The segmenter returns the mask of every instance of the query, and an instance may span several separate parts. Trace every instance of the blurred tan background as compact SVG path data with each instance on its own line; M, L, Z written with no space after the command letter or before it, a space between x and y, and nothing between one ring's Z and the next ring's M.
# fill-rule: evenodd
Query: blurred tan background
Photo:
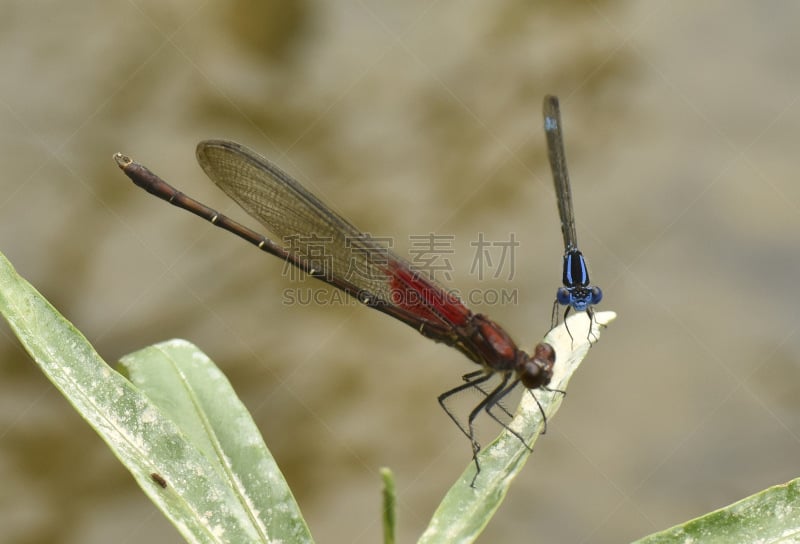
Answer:
M398 322L360 306L284 306L281 262L134 187L111 160L117 150L131 155L183 190L240 219L247 217L206 179L193 157L199 139L229 137L273 159L364 230L396 238L400 254L408 248L408 234L454 234L454 288L519 289L519 305L478 305L528 349L545 334L560 274L562 243L543 137L540 105L545 92L560 95L581 247L606 298L599 307L620 313L575 377L563 406L481 541L487 542L622 542L668 527L800 474L799 354L800 186L797 181L800 126L799 5L789 0L768 2L611 1L566 3L518 1L219 1L3 2L0 20L0 251L84 333L108 362L146 345L177 336L195 342L221 366L253 414L290 483L318 542L377 542L380 537L379 466L391 466L397 474L401 542L415 541L447 488L469 462L469 446L435 401L474 366L457 351L431 342ZM29 360L5 325L0 328L0 518L4 543L181 542L99 439ZM512 231L519 241L513 280L473 277L471 240L506 239Z

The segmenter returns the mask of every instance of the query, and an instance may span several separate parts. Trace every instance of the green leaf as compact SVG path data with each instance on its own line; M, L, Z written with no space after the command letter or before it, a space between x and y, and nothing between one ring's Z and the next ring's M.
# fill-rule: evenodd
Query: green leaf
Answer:
M310 535L282 478L249 417L220 372L196 348L184 342L161 345L127 357L125 364L137 387L108 366L76 328L64 318L0 255L0 311L35 362L88 423L95 429L144 490L189 542L311 542Z
M252 525L257 528L263 541L292 542L311 542L310 534L292 494L250 415L236 395L227 379L208 357L195 346L185 340L171 340L122 357L121 364L132 382L183 432L185 439L208 459L221 479L223 485L234 493L241 509ZM192 478L191 472L185 470L178 478Z
M705 544L752 543L764 544L797 543L800 539L800 479L795 479L785 484L774 486L726 507L682 524L639 540L634 544L654 544L701 543Z
M380 472L383 482L383 524L384 544L395 544L396 514L396 495L394 477L392 471L388 468L381 468Z
M506 429L488 446L483 449L479 455L481 469L474 488L470 486L476 471L474 463L470 464L442 501L419 542L424 544L439 543L470 543L477 538L502 502L514 478L523 467L531 452L515 435ZM524 394L516 415L508 426L525 439L525 443L532 447L544 427L543 410L549 423L563 400L564 395L556 390L565 391L570 378L590 349L590 324L592 343L599 339L601 329L616 317L615 312L596 312L592 322L584 312L571 316L567 322L549 332L544 340L556 349L556 360L553 377L549 387L554 391L536 391L536 400L529 394Z

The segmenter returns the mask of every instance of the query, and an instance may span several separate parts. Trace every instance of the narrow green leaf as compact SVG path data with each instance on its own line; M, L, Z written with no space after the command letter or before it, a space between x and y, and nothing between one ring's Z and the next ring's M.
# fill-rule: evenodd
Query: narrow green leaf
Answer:
M721 544L735 543L740 544L753 543L763 544L794 543L800 542L800 479L795 479L785 484L774 486L728 506L682 524L639 540L634 544L683 544L688 543Z
M391 470L383 467L380 471L383 482L383 514L384 544L394 544L396 531L396 496L394 476Z
M482 450L479 456L481 470L474 487L469 486L475 474L475 466L472 462L444 498L419 542L424 544L441 543L470 543L477 538L502 502L512 481L522 468L531 452L513 433L505 429L496 440ZM591 337L593 343L600 337L600 330L616 317L615 312L596 312L592 323L584 312L572 315L567 322L549 332L544 340L556 349L556 360L553 377L549 387L553 390L565 391L570 378L589 351L589 327L592 327ZM537 391L535 400L530 394L524 394L516 414L509 426L525 439L526 443L531 447L543 429L542 409L550 422L565 396L557 391Z
M280 539L270 533L276 524L261 520L284 515L286 504L285 494L281 495L280 507L270 512L257 512L263 503L243 506L243 499L256 495L245 495L241 489L249 490L252 480L231 488L229 476L207 455L208 449L195 444L197 439L194 431L183 432L159 407L130 382L109 367L98 355L79 331L65 319L27 282L19 276L7 260L0 254L0 310L23 345L48 378L107 443L113 452L133 475L137 482L189 542L267 542ZM301 531L293 521L287 534L293 534L292 542L310 541L306 531ZM248 424L239 422L232 431L253 437L246 431ZM219 381L221 375L205 368L207 379ZM220 406L230 406L230 398L216 398ZM242 449L254 448L252 444L243 444ZM227 457L237 457L227 452L220 452ZM251 467L263 466L251 460ZM276 478L273 471L265 477Z

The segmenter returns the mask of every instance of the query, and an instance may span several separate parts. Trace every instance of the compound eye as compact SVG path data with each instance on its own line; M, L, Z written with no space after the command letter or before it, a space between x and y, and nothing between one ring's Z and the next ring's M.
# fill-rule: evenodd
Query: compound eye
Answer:
M559 304L563 306L571 305L571 294L569 290L563 287L559 287L557 291L556 299Z
M523 367L520 379L526 389L535 389L549 384L552 376L552 370L548 369L540 362L536 360L530 360Z
M523 385L528 389L536 389L548 385L552 378L556 355L554 348L550 345L546 343L540 343L535 348L532 357L524 361L518 369L518 376Z

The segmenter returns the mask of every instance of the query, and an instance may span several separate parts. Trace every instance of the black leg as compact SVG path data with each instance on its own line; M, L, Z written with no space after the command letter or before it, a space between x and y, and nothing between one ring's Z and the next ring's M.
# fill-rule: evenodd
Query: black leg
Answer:
M465 383L451 389L439 395L437 399L441 407L466 437L472 441L473 438L470 433L458 420L455 416L448 408L445 403L448 398L460 392L473 387L479 388L479 384L487 381L494 375L485 373L483 370L471 373L464 375Z
M486 370L480 369L482 370L477 370L463 375L462 377L463 381L467 382L471 382L472 381L476 378L484 374L486 374Z
M478 384L474 384L474 387L481 393L485 396L487 396L491 393L485 389ZM500 408L508 417L513 418L513 414L501 403L497 404ZM469 381L475 374L479 373L483 373L485 371L477 371L477 373L475 372L464 375L463 377L465 381Z
M598 337L593 334L593 330L592 326L595 321L595 316L593 308L591 306L587 308L587 314L590 319L589 330L587 336L587 341L589 341L590 345L598 341ZM591 339L594 338L594 340Z
M515 436L530 451L532 451L522 436L499 419L495 415L491 410L496 406L500 406L506 414L510 414L503 407L500 401L517 386L519 381L515 380L502 390L494 392L493 398L490 396L486 396L489 400L485 406L485 410L488 415L505 429ZM534 398L538 405L538 401L534 395Z
M532 397L536 403L542 417L543 421L543 429L541 434L546 434L547 430L547 418L543 408L537 397L534 394L532 390L528 390ZM550 390L545 387L544 389L549 392L556 391L560 392L560 390Z
M556 327L558 325L558 321L559 313L558 314L559 305L558 300L554 300L551 316L551 329Z
M568 326L567 321L568 314L570 313L571 307L567 306L563 316L563 322L565 325L566 330L571 340L571 348L574 343L574 339Z
M476 467L476 472L470 484L471 488L475 486L475 482L480 472L480 466L478 458L478 454L481 448L480 445L474 437L474 421L479 413L487 407L492 401L492 399L505 389L510 377L510 373L505 373L502 377L500 384L491 391L470 413L468 417L468 422L469 436L473 450L473 457Z

